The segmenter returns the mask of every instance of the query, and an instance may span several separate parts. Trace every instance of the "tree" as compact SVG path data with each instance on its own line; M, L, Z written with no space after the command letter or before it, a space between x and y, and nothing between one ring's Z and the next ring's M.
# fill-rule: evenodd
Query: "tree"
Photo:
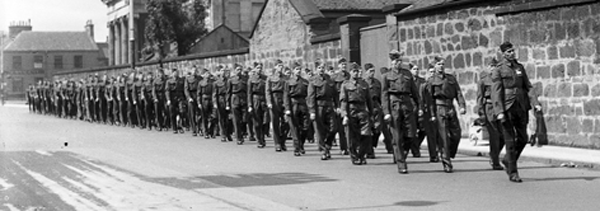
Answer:
M203 0L148 0L147 5L148 17L145 30L145 35L151 46L158 52L161 59L165 57L165 47L172 43L176 43L178 56L187 54L196 41L207 33L207 30L204 22L207 15L205 3Z

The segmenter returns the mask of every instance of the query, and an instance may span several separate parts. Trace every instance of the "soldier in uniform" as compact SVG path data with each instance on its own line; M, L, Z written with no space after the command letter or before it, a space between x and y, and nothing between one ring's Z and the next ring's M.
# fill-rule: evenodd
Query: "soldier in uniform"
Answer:
M288 126L285 121L283 113L285 108L284 109L283 95L284 91L285 83L287 79L283 73L283 63L280 59L276 61L276 66L272 75L267 78L266 83L266 96L267 106L270 111L271 120L273 125L273 137L275 144L275 150L278 152L287 150L285 143L287 135L288 130Z
M217 77L214 82L213 93L213 99L214 107L217 112L217 116L220 129L220 133L222 142L232 141L231 134L231 129L228 123L228 115L230 108L227 104L227 93L228 89L227 86L227 82L228 78L227 78L225 70L223 66L219 66L217 69Z
M265 136L264 125L268 124L267 119L266 100L265 95L266 77L262 73L262 64L258 63L254 63L254 68L248 80L248 112L253 126L254 127L250 129L254 131L255 136L258 141L257 148L264 148L266 145L265 140Z
M171 113L170 120L171 118L171 126L175 134L180 133L184 133L183 128L183 123L186 122L186 108L185 97L184 92L185 78L179 76L179 72L177 69L173 69L172 76L166 83L166 94L167 104ZM179 117L179 122L177 118L177 117Z
M373 109L369 85L362 77L362 72L359 65L355 63L353 63L351 68L349 81L348 79L342 84L339 97L342 120L342 124L345 128L349 142L351 159L352 163L356 165L366 164L366 160L365 156L372 144L371 142L372 134L371 112Z
M52 91L52 94L54 102L55 110L54 112L55 116L61 118L62 116L62 110L63 100L61 91L62 89L63 84L62 81L55 81L54 84L55 84Z
M437 128L438 138L438 142L441 153L441 158L445 172L449 173L453 172L453 167L450 159L455 157L461 137L461 130L456 111L453 104L453 100L457 99L460 108L459 111L462 115L466 113L465 106L465 102L459 85L456 79L453 75L445 73L444 66L444 60L437 56L434 60L436 73L427 80L427 91L432 97L432 102L430 106L430 110L432 114L432 120Z
M408 173L406 161L407 154L410 149L412 141L416 133L416 118L415 111L418 106L419 98L417 89L410 71L402 68L401 53L395 50L389 53L392 66L390 71L383 75L382 86L382 100L383 104L384 120L389 123L393 138L394 160L397 164L399 173L404 174Z
M368 63L364 65L367 74L365 74L366 78L365 80L369 86L371 100L372 102L372 109L371 111L373 127L372 133L373 133L371 145L367 150L367 158L375 158L374 148L378 147L379 138L382 133L384 133L384 142L387 152L393 152L393 147L391 143L389 132L387 125L383 120L383 111L381 105L381 98L382 86L380 81L375 76L375 69L374 64Z
M137 117L137 103L135 97L136 97L135 88L137 81L137 74L135 69L134 68L128 77L126 83L126 92L127 110L127 114L129 126L133 128L138 125L139 121Z
M101 79L99 81L97 85L97 101L98 107L97 105L98 111L97 110L98 116L98 120L105 124L107 124L108 123L107 118L107 103L106 92L106 88L108 81L108 77L107 75L103 75Z
M284 95L284 103L286 119L289 124L294 144L294 156L300 156L305 153L304 145L307 138L308 138L310 125L308 107L306 101L308 86L308 80L302 77L302 66L298 63L294 63L293 72L285 84Z
M144 111L145 119L145 125L148 129L150 131L152 130L152 126L156 125L155 119L154 99L152 94L154 79L152 72L148 72L145 77L144 83L142 89L142 107Z
M93 91L95 82L92 75L89 75L88 80L87 79L85 89L86 87L85 93L86 113L86 119L89 123L94 121L93 116L94 108L93 104L94 100Z
M415 105L420 105L420 108L417 108L421 111L417 114L419 114L417 118L417 133L412 141L410 150L412 153L413 157L421 157L420 147L427 134L427 125L431 118L425 120L423 113L424 113L422 108L423 102L423 96L421 92L421 87L426 83L425 79L419 76L419 67L413 64L409 64L410 70L413 76L413 80L417 88L419 94L419 98ZM428 140L431 137L427 136Z
M120 121L123 127L126 127L129 122L129 118L127 114L128 97L127 96L127 86L126 81L127 76L128 75L124 74L119 78L119 82L117 85L117 93L118 91L117 99L119 103L119 116L121 121Z
M186 77L184 87L184 93L187 100L188 108L188 118L192 132L192 136L197 136L199 130L198 123L198 118L199 110L198 112L197 91L198 83L201 79L201 77L198 69L194 66L193 68L194 72L193 74Z
M502 161L505 166L510 181L515 182L522 182L517 169L517 162L523 150L527 143L527 137L528 111L534 106L536 111L541 111L542 108L536 97L529 97L529 91L533 89L523 65L516 60L514 46L509 42L504 42L500 47L502 52L503 58L491 75L492 84L491 97L494 113L501 126L502 135L506 146L506 154Z
M156 126L159 131L167 128L167 120L170 116L168 113L168 107L166 107L166 98L165 94L166 84L166 77L163 69L158 70L158 74L152 83L152 97L154 101L155 116Z
M337 129L336 120L335 122L336 115L334 110L337 106L338 99L334 98L337 96L337 92L334 81L325 73L326 67L323 61L315 61L316 74L311 77L309 81L307 103L308 105L310 118L313 122L316 134L318 139L319 149L322 154L321 156L321 160L327 160L331 158L330 151Z
M215 138L215 131L216 115L215 110L213 107L212 95L213 93L213 84L215 80L209 70L203 69L202 72L201 79L198 83L197 88L197 101L200 114L201 118L201 122L199 122L201 128L204 133L206 139L211 138Z
M335 100L339 99L340 92L341 90L341 86L345 80L349 80L350 76L346 69L347 61L344 57L338 60L338 70L331 74L331 79L335 82L336 86L337 94ZM346 136L344 127L338 127L338 133L340 149L342 155L348 155L348 140ZM336 110L337 115L336 122L337 120L337 125L341 125L341 122L343 118L341 115L341 108L337 107Z
M145 129L145 122L146 120L144 107L142 103L144 99L143 93L143 89L145 81L144 75L141 73L136 73L132 89L133 89L132 93L132 104L134 109L133 110L135 118L137 121L137 126L141 128L141 129Z
M480 119L485 120L485 126L489 135L490 158L490 162L492 169L497 170L503 170L504 168L500 165L499 156L500 152L504 145L504 141L499 131L499 127L498 123L495 118L491 96L492 90L492 85L491 74L494 70L498 64L497 60L493 58L489 65L487 70L481 72L480 79L477 84L477 102L478 112Z
M227 82L228 90L227 95L227 103L233 115L234 136L236 140L238 145L243 144L244 140L243 133L244 129L243 120L244 114L247 108L247 80L242 74L243 67L241 65L235 64L234 73Z
M435 69L433 64L429 64L426 76L425 83L419 87L419 92L421 99L420 106L421 114L423 114L419 116L419 124L422 124L426 133L427 138L428 150L430 158L430 162L439 162L438 149L438 140L439 136L436 128L435 129L431 120L432 116L432 111L430 110L432 103L434 103L431 93L428 92L427 87L427 80L435 74Z
M115 78L116 77L112 76L107 80L107 82L105 86L104 98L106 99L106 118L108 122L112 125L113 125L117 122L115 118L115 114L114 109L115 111L114 105L115 99L114 101L115 95L114 96L115 90Z

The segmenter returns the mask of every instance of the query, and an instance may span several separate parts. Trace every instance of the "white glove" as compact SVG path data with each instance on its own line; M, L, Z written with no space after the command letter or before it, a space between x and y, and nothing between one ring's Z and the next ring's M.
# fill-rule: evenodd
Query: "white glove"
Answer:
M497 115L497 119L500 120L504 120L504 115L505 114L501 113Z
M310 113L310 118L311 120L315 120L316 118L316 114L314 113Z
M252 107L249 107L248 110L248 112L252 112L253 111Z
M342 125L348 125L348 121L349 121L347 116L344 116L342 121Z
M286 116L287 114L288 116L291 115L291 111L287 110L284 112Z
M272 104L267 104L267 106L270 110L272 108Z
M464 108L460 108L459 110L460 114L464 115L465 113L466 115L466 109Z
M538 112L542 110L542 106L541 105L537 105L534 107L537 112L538 110Z
M167 105L170 105L171 104L170 100L167 100Z
M418 116L423 116L424 113L423 110L419 109L418 112Z
M390 122L392 118L390 114L388 114L384 116L384 121L389 122Z

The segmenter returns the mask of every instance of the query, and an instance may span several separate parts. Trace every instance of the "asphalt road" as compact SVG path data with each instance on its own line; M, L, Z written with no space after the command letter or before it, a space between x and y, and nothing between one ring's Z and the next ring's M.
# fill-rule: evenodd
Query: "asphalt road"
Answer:
M175 135L169 132L151 131L82 122L29 113L26 107L10 105L0 108L0 210L262 210L504 210L597 210L600 206L600 171L563 168L532 162L519 162L523 183L510 183L504 171L491 171L486 157L458 156L454 161L455 173L443 173L441 163L429 163L424 149L422 158L409 158L409 175L398 175L390 154L385 154L382 147L377 149L377 159L368 160L368 165L353 166L348 156L334 154L332 160L321 161L315 144L307 144L307 155L295 158L291 151L276 153L270 139L265 149L258 149L255 142L247 142L240 146L233 142L223 143L216 139L206 140L188 133Z

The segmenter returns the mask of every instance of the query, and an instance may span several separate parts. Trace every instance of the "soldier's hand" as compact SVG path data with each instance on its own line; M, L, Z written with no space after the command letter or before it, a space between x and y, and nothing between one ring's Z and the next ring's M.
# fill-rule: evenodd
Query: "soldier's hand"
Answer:
M267 106L270 110L272 108L272 104L267 104Z
M225 110L230 110L230 108L231 107L227 106L226 105Z
M336 113L341 114L342 112L341 108L337 108L335 109Z
M314 113L310 113L310 120L315 120L316 118L316 114Z
M193 99L189 98L191 99L188 99L188 102L191 102L189 103L193 102Z
M542 106L541 105L537 105L534 107L536 112L537 111L539 111L537 112L542 111Z
M390 116L392 115L388 114L384 116L384 121L389 122L391 122L392 117Z
M290 116L291 115L291 111L290 110L286 110L284 113L286 114L284 115Z
M170 100L167 100L166 104L169 105L171 104Z
M423 110L419 109L418 112L418 116L423 116L424 113Z
M249 107L248 110L248 112L252 112L253 111L252 107Z
M348 125L348 121L349 121L347 116L344 116L342 121L342 125L345 125L343 126Z
M432 117L431 119L432 123L434 121L436 121L436 117Z
M137 101L133 101L133 104L136 105Z
M128 98L125 98L125 101L128 101Z
M218 108L217 104L214 104L213 106L216 110Z
M158 101L158 99L154 99L154 102L157 103Z
M466 113L466 109L464 108L460 108L459 111L461 115L467 114Z

